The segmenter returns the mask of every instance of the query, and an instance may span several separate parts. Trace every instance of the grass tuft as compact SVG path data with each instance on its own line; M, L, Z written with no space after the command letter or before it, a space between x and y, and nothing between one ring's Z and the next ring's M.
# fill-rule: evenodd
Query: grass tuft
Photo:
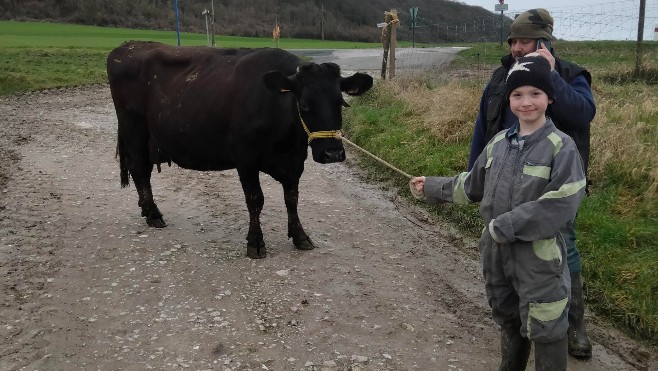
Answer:
M658 84L658 67L644 60L638 67L625 65L617 65L613 66L606 71L602 73L601 78L605 82L613 84L627 84L640 83L653 85Z

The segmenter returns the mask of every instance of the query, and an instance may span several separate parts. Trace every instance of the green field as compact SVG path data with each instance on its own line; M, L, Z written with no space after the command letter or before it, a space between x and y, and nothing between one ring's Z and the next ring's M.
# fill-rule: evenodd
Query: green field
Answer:
M32 22L0 21L0 95L14 94L39 89L74 86L82 84L107 82L105 60L110 50L129 40L141 40L156 41L171 45L177 45L176 31L161 31L108 28L78 25ZM379 47L379 44L333 41L326 41L284 38L279 40L279 47L284 49L363 48ZM215 35L216 45L220 47L276 47L272 38L252 38ZM181 45L197 46L206 45L208 37L204 34L181 33Z
M140 30L120 28L109 28L79 25L33 22L0 21L0 47L37 48L89 48L109 50L128 40L144 40L155 41L173 45L177 45L177 36L175 30L169 31ZM379 44L337 41L325 41L302 39L294 39L280 38L278 47L286 49L356 48L362 48L379 47ZM270 38L255 38L215 35L216 46L228 48L237 47L275 47L275 42ZM207 34L197 34L180 32L181 46L207 45Z
M646 42L639 75L635 69L635 42L558 42L554 43L559 55L585 66L593 75L593 90L597 105L597 114L592 126L592 153L590 177L593 182L592 194L585 199L579 215L579 247L583 256L584 272L589 307L629 333L654 345L658 344L658 42ZM468 156L469 143L481 91L489 73L506 50L495 43L485 44L479 43L460 53L450 69L378 82L372 92L351 102L353 107L346 111L345 127L351 140L413 175L452 175L463 170ZM0 96L41 89L107 82L105 59L110 50L127 40L151 40L176 45L176 32L135 30L41 23L0 22ZM476 208L443 207L431 208L438 218L448 219L468 234L476 235L481 228ZM279 46L287 49L381 47L377 44L282 39ZM402 194L408 194L406 180L378 165L366 163L373 178L397 189ZM216 39L219 47L274 47L272 40L220 36ZM206 45L206 35L182 33L182 45Z

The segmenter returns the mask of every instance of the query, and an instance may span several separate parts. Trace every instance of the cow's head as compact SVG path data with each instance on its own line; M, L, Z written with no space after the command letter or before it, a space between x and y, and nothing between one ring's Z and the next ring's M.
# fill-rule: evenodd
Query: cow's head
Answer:
M356 96L365 92L373 86L373 77L363 73L356 73L349 77L341 77L339 66L333 63L303 63L298 67L296 75L287 76L279 71L271 71L264 75L263 79L266 86L272 91L283 94L290 93L295 95L297 103L296 109L301 119L301 124L308 135L313 157L316 162L323 163L340 162L345 160L345 152L340 136L342 125L341 107L350 107L344 100L341 92Z

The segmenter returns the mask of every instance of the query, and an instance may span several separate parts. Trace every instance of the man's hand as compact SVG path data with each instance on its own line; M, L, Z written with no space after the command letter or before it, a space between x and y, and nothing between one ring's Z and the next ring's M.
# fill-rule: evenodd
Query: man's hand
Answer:
M551 67L551 71L555 69L555 59L548 48L546 48L546 47L542 41L539 41L540 45L540 47L534 52L545 58L549 63Z

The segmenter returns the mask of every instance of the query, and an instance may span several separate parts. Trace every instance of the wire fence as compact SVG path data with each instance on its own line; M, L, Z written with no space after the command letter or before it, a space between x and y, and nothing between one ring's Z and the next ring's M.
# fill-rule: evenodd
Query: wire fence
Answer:
M579 5L556 7L546 7L554 18L554 36L559 39L578 41L597 40L637 40L640 5L640 0L620 0L591 5ZM406 40L413 39L432 43L460 41L493 41L501 38L501 20L500 13L460 22L442 22L422 17L422 8L416 19L416 26L412 29L410 23L403 20L410 19L409 13L399 9L400 16L403 21L399 28L399 38ZM643 40L654 40L655 34L654 30L658 25L658 0L650 0L646 2L643 34ZM502 35L506 37L509 29L509 25L514 16L528 9L511 9L504 12Z
M451 66L455 59L460 59L465 57L455 55L460 51L471 48L465 47L455 47L452 53L446 53L445 47L433 47L431 48L398 48L395 52L395 76L405 79L414 79L420 81L426 80L431 84L437 81L444 81L456 77L461 80L466 79L475 79L484 84L496 65L492 64L486 64L476 58L475 60L469 57L468 61L458 62L462 67ZM502 57L505 53L491 51L497 58ZM374 65L370 72L375 73L380 71L374 69L379 65ZM470 54L478 54L475 51Z

